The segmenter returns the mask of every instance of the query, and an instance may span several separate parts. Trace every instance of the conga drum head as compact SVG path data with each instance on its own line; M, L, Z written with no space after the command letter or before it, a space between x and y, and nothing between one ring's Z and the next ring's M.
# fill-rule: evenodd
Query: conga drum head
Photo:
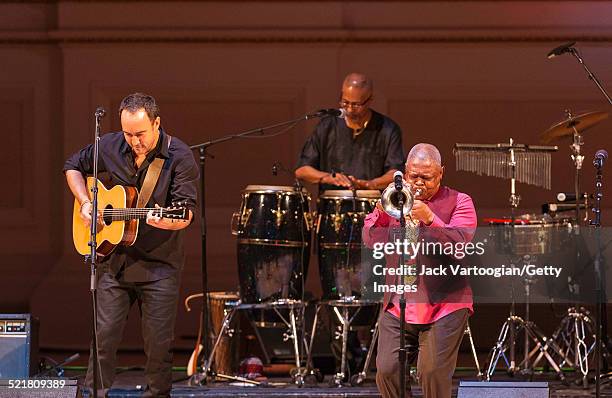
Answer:
M342 198L349 199L354 197L358 198L371 199L379 199L381 196L381 192L377 190L356 190L353 196L353 191L349 190L326 190L318 197L323 198Z
M246 193L273 193L280 192L286 195L299 195L300 191L291 186L282 186L260 185L247 185L247 187L241 192ZM304 188L302 188L301 191L302 194L308 194L308 191Z

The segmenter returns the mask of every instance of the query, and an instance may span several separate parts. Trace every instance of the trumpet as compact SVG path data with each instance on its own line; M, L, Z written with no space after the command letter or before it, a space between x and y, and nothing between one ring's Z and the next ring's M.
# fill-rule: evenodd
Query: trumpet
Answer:
M395 182L390 183L387 188L383 192L381 198L381 204L385 212L390 216L396 219L400 220L400 214L401 212L404 216L409 214L413 206L415 197L420 194L420 189L413 193L410 185L402 178L401 181L402 191L397 191ZM400 212L401 208L399 203L401 198L403 205L403 211ZM396 173L397 177L401 177L401 172Z

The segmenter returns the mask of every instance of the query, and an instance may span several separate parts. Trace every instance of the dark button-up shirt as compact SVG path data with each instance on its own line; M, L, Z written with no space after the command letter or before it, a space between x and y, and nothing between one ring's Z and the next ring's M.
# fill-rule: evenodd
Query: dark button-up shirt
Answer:
M372 117L362 133L353 138L353 130L347 126L344 119L335 117L326 117L322 119L309 139L305 143L296 167L310 166L325 172L337 172L367 180L379 177L391 169L404 170L404 163L405 159L402 144L402 132L398 125L388 117L372 110ZM333 186L322 184L319 190L334 189L346 189Z
M116 185L136 187L140 191L150 163L157 157L165 159L158 181L146 207L152 207L156 204L166 208L176 202L185 202L187 209L195 210L197 198L197 183L199 176L198 168L192 153L186 144L173 135L169 143L169 137L161 127L157 147L149 153L140 167L136 168L133 152L125 140L122 132L109 133L102 136L99 143L99 172L108 178L107 188ZM159 280L181 271L184 261L183 234L185 230L165 230L150 226L142 219L139 223L137 239L132 246L117 246L111 254L103 258L101 264L101 270L111 272L119 278L128 282L139 282ZM93 145L89 145L70 157L64 165L64 172L68 170L77 170L86 175L93 174Z

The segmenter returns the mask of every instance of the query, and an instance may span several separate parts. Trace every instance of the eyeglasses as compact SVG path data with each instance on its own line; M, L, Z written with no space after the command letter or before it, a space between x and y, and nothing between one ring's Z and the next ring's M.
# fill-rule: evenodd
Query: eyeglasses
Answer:
M372 98L371 96L362 102L350 102L343 99L341 99L339 103L341 108L347 108L351 107L356 108L361 108L365 106L371 99Z

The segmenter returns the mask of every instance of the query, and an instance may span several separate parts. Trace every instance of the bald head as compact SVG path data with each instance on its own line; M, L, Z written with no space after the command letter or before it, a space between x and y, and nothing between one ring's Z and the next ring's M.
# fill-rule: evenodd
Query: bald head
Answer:
M347 75L343 82L343 90L349 88L355 88L365 90L371 94L373 91L373 81L363 74L354 72Z
M406 168L405 177L409 184L418 192L417 199L424 200L429 200L438 192L443 174L444 168L441 163L441 157L437 148L431 144L421 143L414 146L410 151L406 161Z
M441 157L439 150L433 145L425 143L419 143L414 146L410 151L408 155L406 161L406 165L416 160L423 161L429 161L434 164L441 167L442 166Z

